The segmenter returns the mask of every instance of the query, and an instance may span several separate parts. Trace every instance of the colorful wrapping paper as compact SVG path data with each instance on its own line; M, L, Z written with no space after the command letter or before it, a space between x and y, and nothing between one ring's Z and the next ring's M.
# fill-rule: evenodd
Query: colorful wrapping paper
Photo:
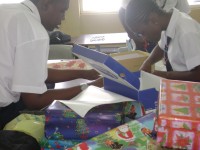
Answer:
M142 117L141 117L134 121L131 121L125 124L111 130L95 137L89 140L84 141L70 148L69 141L67 141L68 145L57 145L55 148L55 143L51 143L53 140L49 140L49 142L46 141L46 147L42 146L42 150L67 150L66 146L68 146L68 150L111 150L113 149L118 150L116 149L125 150L153 150L157 149L155 138L155 132L153 131L154 127L154 119L156 115L154 111L150 113ZM61 144L60 140L59 142L54 140L54 142Z
M63 150L73 146L82 142L84 141L80 140L49 140L44 137L40 142L40 146L42 147L42 150Z
M145 117L138 120L128 122L128 123L122 125L107 132L91 139L84 142L78 144L71 148L66 149L68 150L118 150L153 150L157 149L156 142L152 137L155 137L155 133L152 131L154 122L155 113L151 113L146 116ZM146 125L150 127L152 128L150 129L149 129Z
M46 120L45 123L45 135L47 139L56 140L86 140L96 136L112 129L126 122L142 116L144 115L144 110L141 104L137 102L129 102L114 104L104 105L96 107L89 111L84 118L82 118L69 108L58 101L54 103L46 110L45 115Z
M44 127L45 117L44 115L40 115L30 114L24 112L5 125L4 130L13 130L17 131L24 132L29 135L33 137L38 141L40 141L44 135ZM30 112L28 113L32 113L34 112Z
M157 142L161 143L161 145L167 147L172 148L187 149L200 150L200 93L200 83L194 82L176 81L163 79L161 83L161 89L159 103L159 107L157 123L157 127L158 133Z

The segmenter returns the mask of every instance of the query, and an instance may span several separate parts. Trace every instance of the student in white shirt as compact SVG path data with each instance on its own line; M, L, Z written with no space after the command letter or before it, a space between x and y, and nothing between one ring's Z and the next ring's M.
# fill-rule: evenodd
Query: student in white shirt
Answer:
M159 7L163 9L168 12L172 10L173 8L177 8L178 10L187 14L191 13L190 12L190 8L189 4L187 0L155 0Z
M103 83L97 72L93 70L84 71L82 70L63 70L47 69L47 62L49 50L49 37L47 31L51 31L59 25L64 18L65 12L69 6L69 0L25 0L24 2L17 4L8 4L0 5L0 21L1 19L0 28L0 80L0 129L9 121L18 115L20 110L25 108L28 109L40 109L50 104L53 100L58 99L68 100L75 96L82 91L80 86L67 89L55 90L47 90L45 83L53 83L71 80L79 78L83 78L93 80L90 84L102 87Z
M140 69L165 78L170 79L180 80L193 81L200 82L200 74L200 24L188 15L179 11L175 7L172 12L163 11L153 0L131 0L126 10L126 22L131 31L135 33L143 36L147 39L153 41L158 42L158 45L154 49L148 58L144 63ZM163 58L166 53L168 57L169 67L171 63L171 70L165 71L151 70L151 66Z
M132 39L130 43L131 44L136 45L136 49L142 50L144 51L151 52L155 45L156 44L152 42L148 42L143 38L139 36L134 35L128 28L124 20L125 16L125 10L127 6L130 1L131 0L123 0L122 2L122 6L119 11L119 17L122 24L125 30L128 34L130 39ZM190 12L190 8L187 0L155 0L159 7L168 12L171 11L174 7L178 9L180 11L189 14Z

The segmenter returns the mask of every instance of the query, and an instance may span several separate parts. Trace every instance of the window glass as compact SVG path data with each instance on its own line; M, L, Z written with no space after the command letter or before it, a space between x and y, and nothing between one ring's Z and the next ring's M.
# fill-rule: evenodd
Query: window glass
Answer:
M82 0L82 12L114 12L118 11L119 7L120 8L122 1L123 0Z
M81 0L81 7L82 5L81 9L82 13L90 12L95 13L97 12L98 13L115 12L117 12L121 6L123 0ZM200 5L200 0L188 0L189 4L192 5Z
M0 4L13 3L18 3L24 1L22 0L0 0Z
M199 5L200 4L200 0L188 0L189 4L192 5Z

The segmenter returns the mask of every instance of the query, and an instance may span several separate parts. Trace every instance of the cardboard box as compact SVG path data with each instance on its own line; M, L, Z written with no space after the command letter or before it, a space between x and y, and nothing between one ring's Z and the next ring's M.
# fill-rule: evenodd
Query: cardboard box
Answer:
M146 110L151 109L155 109L157 105L158 96L158 92L160 87L160 78L156 76L142 71L140 72L131 72L126 68L110 56L106 54L77 45L74 45L72 52L75 55L82 59L89 64L101 74L104 78L104 89L108 90L133 99L138 101L142 103L144 106Z
M161 83L161 89L159 101L159 108L157 122L157 129L158 131L157 142L166 147L180 149L196 150L200 150L200 83L194 82L179 81L163 79Z
M123 52L118 53L114 53L110 54L110 56L120 63L122 65L127 68L130 72L134 72L138 71L141 66L146 59L148 58L149 54L149 53L138 50L133 51Z

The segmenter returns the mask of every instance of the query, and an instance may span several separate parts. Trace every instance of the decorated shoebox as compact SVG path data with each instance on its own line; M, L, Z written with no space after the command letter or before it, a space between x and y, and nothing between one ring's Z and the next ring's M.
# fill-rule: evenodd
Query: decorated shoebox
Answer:
M95 137L91 139L78 144L73 147L66 149L69 150L114 150L153 150L157 149L157 147L155 137L155 133L153 130L153 128L155 113L151 113L149 114L144 116L137 120L128 122L109 131Z
M136 72L131 72L112 57L104 53L102 53L98 51L92 50L88 48L77 45L74 45L72 52L78 57L83 60L89 64L101 74L104 78L104 89L110 91L114 92L119 94L141 102L144 106L146 110L153 109L155 109L157 105L158 96L158 92L160 87L160 78L156 76L142 71ZM130 64L135 62L130 62Z
M111 53L110 56L120 63L122 65L126 67L130 72L134 72L138 71L141 66L146 59L148 58L149 54L149 53L143 51L137 50L133 50L135 51L131 51L116 53Z
M159 102L159 106L157 122L157 141L163 146L171 148L183 149L192 150L200 150L200 83L194 82L179 81L163 79L161 83L161 88Z
M45 126L45 135L47 139L56 140L86 140L93 137L105 132L122 124L133 119L143 116L145 112L141 104L133 100L117 94L112 92L107 91L101 88L93 86L89 86L89 87L71 100L61 101L54 101L45 111L45 119L46 117Z

